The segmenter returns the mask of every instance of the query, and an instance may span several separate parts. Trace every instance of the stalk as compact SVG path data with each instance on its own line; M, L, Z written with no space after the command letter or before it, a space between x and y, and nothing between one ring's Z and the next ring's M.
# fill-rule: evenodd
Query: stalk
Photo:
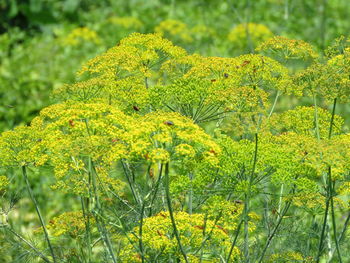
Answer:
M282 204L282 200L284 188L284 184L282 183L280 190L280 195L278 209L277 211L278 213L277 217L279 220L280 216L281 208Z
M284 209L280 218L279 218L275 227L270 235L267 240L262 253L258 262L261 263L262 263L267 250L270 245L273 238L277 232L278 229L282 221L284 216L287 212L289 209L292 202L290 200L286 205Z
M24 166L22 166L22 174L25 180L27 188L28 191L31 199L34 205L42 227L44 232L45 238L49 247L52 258L54 263L56 263L56 259L49 237L44 220L42 216L36 199L35 198L31 188L27 174L26 167Z
M243 222L243 220L241 220L237 228L236 233L236 234L232 243L230 249L226 262L229 262L231 256L237 240L239 235L240 230Z
M250 209L249 204L250 206L251 188L252 184L256 166L257 161L258 147L258 135L259 134L255 133L255 144L254 157L252 170L250 175L248 187L248 191L245 195L244 218L243 216L244 226L244 251L245 261L248 263L250 262L249 255L249 228L248 230L249 224L249 211Z
M331 213L332 220L333 232L335 241L336 249L338 257L340 263L342 263L342 259L341 255L338 241L337 236L336 225L334 208L333 195L333 191L334 185L331 178L331 167L329 167L329 171L330 185L329 184L330 191L330 195Z
M140 220L139 237L139 244L141 257L142 263L146 262L145 261L144 254L143 242L142 238L143 230L143 220L144 216L145 202L146 204L145 199L142 204L141 212L140 216Z
M192 200L193 198L193 192L192 181L193 175L191 172L190 175L191 187L190 189L188 199L189 197L188 206L189 214L191 215L193 211L192 212L193 208L192 206L193 200Z
M328 215L329 211L329 207L330 203L333 203L333 197L332 188L331 183L332 185L331 173L331 169L329 166L328 177L327 194L326 207L323 224L321 234L319 245L318 253L316 261L318 263L322 254L324 238ZM328 139L330 139L332 135L333 125L335 113L336 106L337 102L337 98L335 98L333 102L333 106L332 113L329 130ZM337 243L336 236L335 235L336 245L337 246L339 246L338 241ZM339 247L337 247L337 252L339 249ZM338 257L340 254L339 252ZM331 212L334 213L334 212L335 211Z
M125 163L122 161L121 161L124 173L127 180L132 193L134 199L137 204L140 204L139 198L137 196L136 192L134 188L133 183L130 177L129 177Z
M93 190L93 199L95 203L95 207L93 209L94 216L97 224L99 227L98 228L101 235L107 248L113 262L113 263L117 263L117 261L113 251L112 245L106 229L104 224L101 220L100 222L99 216L102 215L102 221L103 219L103 214L102 207L100 203L98 194L96 178L96 171L94 167L93 163L90 156L89 159L89 173L91 177L92 186ZM96 208L97 212L95 210Z
M87 204L85 208L84 200L82 197L81 200L83 214L85 221L86 239L87 243L88 255L88 259L87 259L89 263L91 262L92 252L91 240L90 221L90 214L89 203L89 199L87 199Z
M153 189L154 193L153 194L153 198L152 196L150 207L149 216L152 216L152 210L153 204L156 198L156 197L159 187L161 181L163 168L163 164L161 164L159 170L159 174L158 179L154 188Z
M169 163L166 163L165 168L165 184L166 198L169 212L176 239L181 253L186 263L189 263L187 256L183 248L178 231L173 213L173 211L171 201L169 186Z
M41 252L28 241L26 239L16 232L10 227L6 226L6 229L10 232L27 245L42 259L43 259L45 262L50 263L52 262Z
M338 238L338 242L339 244L342 240L349 224L350 222L350 212L349 212L344 224L343 228ZM329 258L329 262L331 262L334 255L335 249L333 249Z
M269 119L273 113L279 97L280 93L280 92L278 89L276 96L272 107L268 116Z

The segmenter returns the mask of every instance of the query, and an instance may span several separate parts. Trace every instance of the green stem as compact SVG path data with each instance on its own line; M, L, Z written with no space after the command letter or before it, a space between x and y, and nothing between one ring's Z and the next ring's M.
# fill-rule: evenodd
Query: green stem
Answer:
M250 206L251 188L255 171L256 167L257 160L258 154L258 135L259 134L255 133L255 147L254 154L253 165L249 180L248 189L247 193L245 195L244 215L243 219L244 223L244 251L245 261L248 263L250 262L249 255L249 214Z
M243 220L241 220L237 228L236 233L236 234L232 243L230 249L226 262L230 263L229 262L230 259L234 248L239 235L240 230L243 222Z
M25 180L30 197L32 201L33 202L38 216L42 227L44 232L45 238L48 244L52 258L54 263L56 262L56 258L54 253L53 248L51 244L44 220L42 216L37 202L32 191L27 174L26 167L24 166L22 166L22 174Z
M103 220L104 220L102 207L99 200L97 185L96 176L97 174L90 156L89 158L89 171L91 178L92 185L93 191L93 195L95 206L93 209L93 213L96 221L96 223L99 227L98 228L101 235L107 248L113 262L113 263L117 263L116 257L115 257L110 239L106 228L103 222ZM99 217L103 218L102 219L101 221Z
M268 116L269 119L273 113L279 97L280 93L280 92L278 89L276 96L272 107Z
M6 229L9 231L19 239L27 245L41 258L42 258L45 262L50 263L52 262L42 253L28 241L26 239L16 232L10 227L6 226Z
M329 183L330 192L330 196L331 212L332 222L334 238L337 252L338 258L340 263L342 263L342 259L340 251L340 249L337 237L336 225L334 208L333 195L334 183L333 185L331 174L331 167L329 167L329 177L330 185Z
M328 139L330 139L332 135L332 132L334 123L335 111L337 103L337 98L335 98L333 102L332 114L330 123L329 134Z
M279 200L278 211L277 209L278 215L277 214L278 218L279 220L281 210L282 202L283 193L284 189L284 184L282 183L280 190L280 195Z
M141 257L142 263L146 262L145 261L144 252L142 236L143 232L143 223L144 213L145 205L146 201L144 200L142 204L141 212L140 216L140 220L139 235L139 244Z
M88 259L87 259L89 263L91 262L92 253L91 238L91 234L90 217L89 198L87 198L87 205L85 206L84 202L84 198L81 197L81 201L83 214L85 222L85 234L87 243L88 255Z
M318 119L318 108L317 103L316 96L314 93L313 99L314 99L315 115L315 121L316 131L316 135L319 142L320 140L319 124Z
M149 216L152 216L152 209L154 202L156 198L159 187L161 181L163 168L163 164L161 164L159 170L159 174L155 187L153 188L153 192L154 192L151 200L150 207Z
M318 263L322 254L325 231L326 228L328 215L330 202L332 203L333 201L333 197L331 191L332 187L330 185L332 184L331 175L331 169L329 166L328 177L327 194L326 204L326 208L324 218L321 234L319 245L317 259L316 257L316 262ZM335 98L333 102L332 116L331 117L329 130L328 139L330 139L332 135L333 125L335 113L336 106L337 102L337 98ZM335 238L336 240L336 235Z
M344 224L344 225L340 234L338 238L338 242L339 244L342 240L349 224L350 220L350 212L349 212ZM335 249L333 249L328 261L331 262L334 255Z
M276 225L272 232L268 238L265 245L262 253L260 257L259 263L262 263L267 250L270 245L273 238L277 232L278 229L283 219L283 218L289 209L292 202L290 200L286 205L282 213L282 214L278 220Z
M322 255L323 246L325 231L327 223L327 220L329 208L329 201L330 201L328 197L327 196L326 205L326 206L324 218L322 227L320 240L319 243L318 254L316 260L317 263L319 263L321 255Z
M193 211L192 212L193 208L192 204L193 200L193 192L192 181L193 175L194 174L190 173L190 180L191 184L190 184L191 186L190 187L188 199L189 199L188 202L188 206L189 214L191 215Z
M133 183L129 175L128 174L127 168L125 163L122 161L121 161L124 173L127 180L132 193L134 199L136 203L136 204L140 204L139 198L137 196L136 192L134 188Z
M165 168L165 184L166 198L169 212L173 228L176 239L181 253L186 263L189 263L187 256L183 248L178 231L173 213L173 211L171 201L169 186L170 183L169 178L169 163L166 163Z

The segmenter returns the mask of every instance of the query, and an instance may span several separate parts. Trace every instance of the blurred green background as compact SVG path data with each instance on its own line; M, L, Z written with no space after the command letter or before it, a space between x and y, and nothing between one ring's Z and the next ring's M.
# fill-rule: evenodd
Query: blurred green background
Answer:
M246 47L246 36L240 29L239 24L251 23L251 35L254 45L272 35L282 35L292 38L308 41L321 51L336 37L348 34L350 27L349 19L350 7L348 0L234 0L228 1L206 0L101 0L97 1L89 0L0 0L0 132L22 123L28 123L43 107L52 103L54 99L49 96L54 88L74 81L75 73L84 61L117 44L120 39L133 32L158 32L189 51L199 53L205 56L234 56L252 51L254 47Z

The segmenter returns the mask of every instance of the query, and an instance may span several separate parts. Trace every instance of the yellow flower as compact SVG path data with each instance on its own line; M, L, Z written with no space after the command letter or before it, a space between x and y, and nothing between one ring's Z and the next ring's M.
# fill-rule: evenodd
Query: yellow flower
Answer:
M155 27L154 31L159 34L170 39L182 41L186 43L192 42L193 40L190 29L188 28L186 24L180 21L171 19L170 19L162 21L158 26Z
M95 44L99 44L100 40L96 32L91 29L87 27L80 27L72 30L66 37L62 39L62 44L65 45L75 46L83 44L85 42L90 42Z
M243 23L245 24L240 24L233 28L230 32L228 36L229 41L233 43L234 47L240 50L245 50L251 44L253 48L261 43L266 40L272 37L273 35L269 28L264 25L260 24L250 23Z
M259 45L256 49L258 51L265 51L274 56L278 55L281 57L282 61L286 61L292 59L315 60L319 55L315 52L313 47L308 43L302 40L289 39L285 37L281 36L276 36L269 39Z
M108 20L109 23L121 26L122 27L128 29L139 29L142 27L142 23L138 18L134 17L110 17Z

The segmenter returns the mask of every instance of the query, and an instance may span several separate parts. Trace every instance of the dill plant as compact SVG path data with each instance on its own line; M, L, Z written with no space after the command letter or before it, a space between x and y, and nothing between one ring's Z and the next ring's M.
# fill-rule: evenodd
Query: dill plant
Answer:
M0 177L0 198L7 201L13 180L22 180L13 169L20 170L41 224L31 233L21 233L16 225L15 208L1 210L1 235L6 236L28 253L34 260L41 259L47 262L316 262L336 260L343 262L348 261L346 238L350 216L348 203L350 142L342 117L336 114L338 102L348 102L349 48L329 48L327 59L319 57L310 45L303 41L274 37L259 45L256 50L265 54L247 54L232 58L208 57L190 54L158 34L146 34L134 33L120 41L118 45L85 63L78 73L77 82L59 87L52 93L57 103L43 109L29 126L21 126L0 136L0 162L5 175ZM72 197L72 205L50 217L41 213L40 206L31 185L37 176L50 176L54 182L50 185L52 195ZM276 113L277 98L291 94L296 97L310 97L313 105L297 107ZM165 32L181 25L169 20L158 29ZM289 60L298 60L303 64L297 71L291 70ZM113 19L114 23L137 23L133 20L123 21ZM269 30L263 37L257 36L258 43L271 34ZM333 102L331 111L319 105L328 105L329 101Z

